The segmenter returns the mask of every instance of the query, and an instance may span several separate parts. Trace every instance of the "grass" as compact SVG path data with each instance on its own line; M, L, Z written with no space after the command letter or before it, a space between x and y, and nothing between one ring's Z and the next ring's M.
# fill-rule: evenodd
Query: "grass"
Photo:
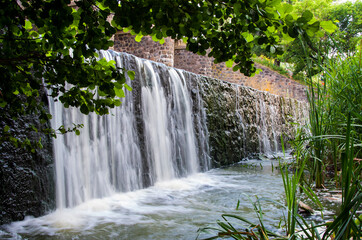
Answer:
M254 57L253 60L257 63L270 68L271 69L288 78L291 78L301 84L306 85L305 77L300 74L293 76L292 75L292 69L293 67L289 64L281 63L280 66L279 66L275 64L273 59L270 59L262 55L258 57Z
M266 66L272 69L282 75L287 76L285 77L290 77L289 71L283 67L275 65L274 62L275 61L264 56L259 56L261 57L256 57L252 59L257 63L262 64L260 65Z

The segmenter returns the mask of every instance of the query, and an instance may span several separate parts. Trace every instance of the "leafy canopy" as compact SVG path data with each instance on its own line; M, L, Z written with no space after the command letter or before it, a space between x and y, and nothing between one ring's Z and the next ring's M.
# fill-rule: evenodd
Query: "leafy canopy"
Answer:
M97 50L108 49L113 43L110 39L118 30L131 31L140 40L143 35L151 35L153 39L162 43L165 36L185 41L189 50L195 53L208 55L214 58L216 62L234 62L234 71L238 70L247 75L252 75L256 70L251 59L253 45L260 45L273 54L282 54L279 43L281 38L293 39L300 35L311 36L320 30L321 24L314 19L310 11L303 12L302 16L291 14L292 6L277 0L192 0L124 0L120 1L110 0L83 0L71 2L67 0L0 0L0 70L1 74L0 97L1 118L14 118L29 113L39 114L41 121L46 122L51 116L45 111L38 97L45 87L52 97L62 102L65 107L79 107L82 113L95 112L102 115L108 113L108 109L120 105L124 87L130 89L125 83L125 71L116 67L113 62L97 59ZM2 125L2 140L11 135L8 125Z
M320 25L325 31L325 35L321 32L308 38L307 45L310 55L305 56L302 44L298 38L291 42L284 41L285 50L286 49L282 57L278 57L280 61L292 63L294 67L294 76L298 74L301 76L308 72L306 64L306 57L316 60L318 55L323 56L323 61L336 52L343 52L349 54L351 56L356 53L356 48L360 39L362 38L362 4L361 0L358 0L353 3L352 2L348 2L337 4L332 2L332 0L305 0L301 1L297 0L289 0L293 6L292 14L303 14L303 12L310 11L320 21ZM315 63L310 74L314 75L319 73L323 70ZM269 56L267 52L257 49L257 53ZM328 35L332 37L330 39ZM303 36L302 40L305 40Z

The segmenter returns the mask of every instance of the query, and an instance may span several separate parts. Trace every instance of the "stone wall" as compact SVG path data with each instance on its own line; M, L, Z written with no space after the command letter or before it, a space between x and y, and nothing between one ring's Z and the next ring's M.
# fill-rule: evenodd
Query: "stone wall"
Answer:
M174 66L174 41L170 38L166 38L164 44L161 44L152 40L151 36L144 36L140 42L135 41L135 36L125 33L119 33L114 36L114 44L113 48L115 51L124 52L134 55L138 57L143 58L162 63L168 66Z
M1 183L0 192L0 210L1 216L0 221L0 225L11 221L22 220L29 215L37 217L43 215L55 207L55 196L54 167L52 153L52 142L51 137L44 134L28 130L31 123L39 129L42 127L37 116L28 115L19 117L16 121L10 118L1 119L0 124L2 127L6 125L10 126L10 131L14 137L21 139L27 138L31 141L38 141L41 137L42 148L32 152L26 149L16 147L10 142L3 142L0 146L0 179ZM1 111L7 111L2 108Z
M163 45L155 42L148 36L142 38L142 42L138 43L134 40L135 37L129 34L120 33L115 36L115 41L114 50L117 51L129 53L139 57L163 63L169 66L182 69L198 74L254 88L262 91L266 91L274 94L297 99L302 101L306 101L307 97L306 98L305 86L272 70L267 67L256 64L257 68L262 69L262 72L252 77L247 77L239 72L234 72L231 68L227 68L225 63L214 64L213 59L206 56L201 56L193 53L186 50L186 45L179 41L174 42L174 41L168 37Z
M202 93L207 115L207 123L209 134L210 156L213 162L213 166L221 166L237 162L252 154L263 152L265 153L279 151L281 150L281 135L286 143L295 136L296 125L291 123L305 124L308 114L308 104L305 102L272 94L247 87L207 77L203 77L198 80L202 86Z
M184 49L175 48L174 59L174 67L198 74L206 76L212 77L212 72L213 60L210 58L206 56L198 55Z
M234 72L231 68L226 67L225 63L220 63L218 64L213 64L212 69L212 77L233 83L254 88L262 91L266 91L277 95L294 98L303 101L307 100L306 92L306 88L304 85L300 84L292 79L288 78L265 66L259 64L255 64L256 68L263 70L259 73L252 77L248 77L238 72Z

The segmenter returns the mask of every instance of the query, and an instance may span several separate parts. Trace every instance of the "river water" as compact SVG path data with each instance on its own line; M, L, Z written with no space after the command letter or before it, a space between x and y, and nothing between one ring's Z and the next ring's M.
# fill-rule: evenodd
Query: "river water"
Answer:
M272 167L278 165L278 161L269 159L264 161L251 159L225 168L214 169L207 172L194 174L189 177L156 183L156 185L145 189L124 193L115 194L109 197L87 201L75 207L58 210L42 217L37 218L29 217L22 221L2 226L0 238L9 239L131 239L195 239L198 235L198 229L203 227L216 226L216 220L221 219L221 213L235 213L250 220L257 220L251 201L255 201L256 196L271 199L279 202L283 201L283 187L281 175ZM276 227L282 215L282 210L274 205L266 203L263 209L268 226ZM238 200L240 200L239 210L235 210ZM204 234L199 237L205 237L210 235Z

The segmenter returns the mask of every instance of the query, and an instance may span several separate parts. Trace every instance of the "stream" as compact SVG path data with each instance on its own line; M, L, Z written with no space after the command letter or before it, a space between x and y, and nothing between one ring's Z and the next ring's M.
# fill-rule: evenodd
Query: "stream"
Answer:
M247 219L256 221L256 216L251 201L256 201L256 196L271 199L282 203L283 197L283 184L280 174L272 167L278 165L278 161L269 159L262 160L250 159L225 168L214 169L207 172L194 174L189 177L156 183L156 185L145 189L124 193L120 193L104 198L90 200L72 208L61 209L39 218L27 217L24 221L16 222L1 227L2 231L0 235L0 239L150 239L195 239L199 228L210 226L216 226L216 220L221 219L221 213L235 213ZM282 210L274 205L266 203L263 209L267 225L273 228L277 226L282 216ZM239 210L235 210L238 200L240 200Z

